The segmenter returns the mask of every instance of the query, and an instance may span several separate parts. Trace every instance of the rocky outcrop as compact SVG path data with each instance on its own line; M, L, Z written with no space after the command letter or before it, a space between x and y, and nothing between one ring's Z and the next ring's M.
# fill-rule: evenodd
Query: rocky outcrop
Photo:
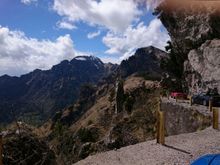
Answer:
M219 87L219 67L220 63L218 51L219 52L218 40L220 37L220 2L216 1L191 1L165 0L156 8L155 13L159 17L169 33L172 41L172 45L174 49L175 54L181 58L185 59L185 77L190 91L193 92L201 90L205 90L209 87L212 88Z
M189 60L185 63L185 70L188 71L187 77L189 81L190 78L189 84L188 84L192 91L193 92L195 92L201 90L207 90L207 88L217 88L219 92L220 90L220 41L219 39L215 39L213 40L209 40L205 42L202 46L197 49L191 50L188 55Z

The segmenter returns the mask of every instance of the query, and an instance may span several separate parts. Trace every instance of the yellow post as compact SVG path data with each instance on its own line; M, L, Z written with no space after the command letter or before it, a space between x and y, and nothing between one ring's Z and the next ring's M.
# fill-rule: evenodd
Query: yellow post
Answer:
M177 103L178 101L178 99L176 95L175 99Z
M164 118L164 112L161 111L161 101L159 98L158 105L158 109L156 113L158 114L156 114L157 116L157 128L156 133L157 143L164 145L165 143L165 133Z
M218 117L219 119L219 114L218 109L214 108L213 109L213 129L218 129L218 119L219 121Z
M189 101L191 107L192 105L192 96L189 96Z
M156 114L157 119L156 132L157 143L159 143L159 134L160 120L160 116L159 118L160 114L159 113L161 109L161 100L159 97L158 102L158 108Z
M163 145L165 144L165 137L164 122L164 112L161 112L160 110L159 115L160 122L159 125L159 143Z
M160 125L159 116L159 111L156 111L157 122L156 125L156 138L158 144L159 142L159 129Z
M209 111L211 112L213 107L212 100L210 98L209 103Z
M3 157L2 159L3 151L3 144L2 135L0 135L0 165L3 165Z

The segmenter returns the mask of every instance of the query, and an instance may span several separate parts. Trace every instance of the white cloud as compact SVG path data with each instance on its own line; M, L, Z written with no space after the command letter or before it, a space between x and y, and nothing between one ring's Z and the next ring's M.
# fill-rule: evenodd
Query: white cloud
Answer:
M74 48L72 39L71 39L70 35L66 35L58 37L55 41L47 40L39 40L35 38L28 38L23 32L19 31L12 31L6 27L0 27L0 75L4 74L15 75L20 75L28 72L33 70L37 68L42 69L49 69L52 65L56 64L65 59L71 59L77 55L78 53Z
M57 27L61 29L66 29L70 30L77 29L77 27L70 23L66 21L58 21L57 23Z
M159 6L157 5L163 1L164 0L134 0L135 2L140 4L144 5L144 6L147 10L151 10L149 9L153 10L155 7Z
M103 61L102 62L106 63L119 64L120 64L121 60L117 57L111 57L103 56L105 57L101 57L99 58Z
M89 38L87 39L92 39L100 35L101 33L101 31L97 31L97 32L88 33L87 37Z
M141 14L141 10L138 9L138 4L134 1L136 0L54 0L53 9L61 16L62 16L69 21L73 22L74 23L80 21L82 21L94 26L95 25L101 26L116 32L121 32L125 30L131 23L137 20Z
M103 43L109 48L106 52L106 53L111 54L116 54L120 55L121 60L126 58L130 56L134 53L137 48L149 46L154 46L163 49L169 39L169 37L167 33L161 30L162 26L162 24L159 19L155 19L150 22L149 26L145 26L143 22L139 23L136 27L130 26L127 28L123 34L119 34L111 32L108 32L106 36L103 39Z
M36 3L38 1L36 0L21 0L21 3L28 5L32 3Z

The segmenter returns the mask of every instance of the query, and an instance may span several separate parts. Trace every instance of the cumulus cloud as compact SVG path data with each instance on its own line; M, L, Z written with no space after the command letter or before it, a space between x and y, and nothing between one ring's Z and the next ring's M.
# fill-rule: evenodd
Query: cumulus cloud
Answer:
M32 3L36 3L38 1L36 0L21 0L21 3L28 5Z
M154 46L163 49L169 39L169 37L167 33L163 31L162 30L162 24L159 19L155 19L150 22L149 26L147 26L142 22L140 22L137 26L133 27L132 25L127 28L124 33L120 34L109 32L107 34L103 39L103 43L109 48L106 52L106 53L111 54L117 54L121 56L120 60L124 59L134 54L134 53L137 48L149 46Z
M162 26L161 22L156 19L150 22L149 26L146 26L141 20L141 16L148 10L155 8L162 0L79 0L54 0L53 8L63 19L67 20L73 24L80 21L86 23L90 25L99 27L103 27L107 29L107 35L103 39L103 43L109 48L105 53L112 54L118 54L122 56L121 59L126 58L134 53L135 49L146 46L152 45L163 49L169 37L166 32L161 31ZM100 31L90 33L86 36L91 39L100 35Z
M80 21L82 21L94 26L95 25L99 26L104 27L111 30L111 31L120 32L124 31L132 22L136 21L142 13L140 9L139 11L138 4L133 0L80 0L54 0L53 9L61 16L62 16L70 21L74 23Z
M92 39L100 35L101 33L101 31L97 31L97 32L88 33L87 37L88 39Z
M23 32L19 31L12 31L6 27L0 26L0 75L4 74L15 75L20 75L28 72L33 70L37 68L42 69L49 69L52 65L56 64L65 59L71 59L76 56L78 52L74 50L73 42L70 35L66 35L58 37L55 41L47 40L39 40L35 38L28 38Z
M70 23L66 21L58 21L57 23L57 27L61 29L66 29L70 30L77 29L77 27Z
M142 5L148 10L152 9L150 10L152 10L156 7L159 6L157 5L163 1L164 0L134 0L135 2Z

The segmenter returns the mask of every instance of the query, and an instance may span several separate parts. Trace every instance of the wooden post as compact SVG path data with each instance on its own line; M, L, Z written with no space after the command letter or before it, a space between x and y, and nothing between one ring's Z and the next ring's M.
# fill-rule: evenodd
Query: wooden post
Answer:
M160 120L159 116L160 114L159 113L161 109L161 98L159 98L158 101L158 108L156 114L157 119L157 123L156 128L157 126L156 131L157 144L158 142L159 144L159 134Z
M212 105L212 101L213 100L209 99L209 111L212 112L213 104Z
M2 158L3 152L3 144L2 135L0 135L0 165L3 165L3 156Z
M213 108L213 129L218 129L218 124L219 118L218 120L219 116L219 113L217 108Z
M159 111L156 111L156 116L157 120L156 127L156 139L157 141L155 142L159 143L159 129L160 125L159 116Z
M192 96L189 96L189 101L191 107L192 105Z
M175 99L177 103L178 101L178 99L176 95Z
M157 126L156 130L157 128L156 133L157 143L164 145L165 143L165 128L164 123L165 125L164 120L164 112L161 111L161 101L159 98L158 105L158 109L156 113L158 114L156 114L157 116Z
M159 127L159 143L163 145L165 144L165 137L164 133L165 135L164 124L164 112L161 112L160 110L159 115L159 122L160 120Z

